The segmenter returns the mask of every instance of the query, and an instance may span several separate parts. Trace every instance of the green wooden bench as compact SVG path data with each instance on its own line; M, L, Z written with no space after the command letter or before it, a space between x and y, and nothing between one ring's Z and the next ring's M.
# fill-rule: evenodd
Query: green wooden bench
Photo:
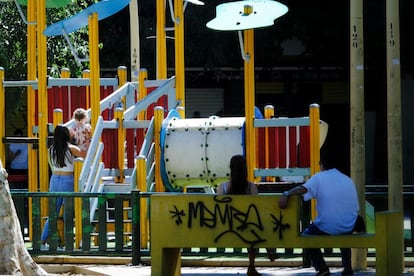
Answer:
M399 241L402 237L402 216L400 212L376 212L376 224L375 233L331 236L301 236L299 216L300 208L300 197L292 197L289 203L289 208L281 210L278 206L279 195L265 195L249 196L245 195L231 196L200 195L190 194L156 194L151 196L151 214L150 218L151 236L151 267L153 276L181 275L181 248L202 247L215 248L316 248L339 248L343 247L358 248L376 248L376 265L377 275L396 275L401 272L403 260Z

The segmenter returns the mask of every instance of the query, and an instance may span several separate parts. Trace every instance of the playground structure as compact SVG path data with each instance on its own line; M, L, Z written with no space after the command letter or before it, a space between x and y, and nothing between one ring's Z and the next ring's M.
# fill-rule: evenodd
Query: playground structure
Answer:
M253 137L247 126L251 121L244 118L234 118L184 119L179 107L173 111L183 99L177 99L177 86L175 78L166 80L148 81L145 69L140 71L138 83L126 83L126 68L120 67L117 79L93 79L99 69L93 66L94 53L90 49L91 69L84 72L84 79L70 79L68 70L62 70L62 79L48 78L47 101L41 97L37 99L29 96L28 106L35 106L39 113L46 107L41 104L47 102L46 115L35 116L36 120L29 130L38 127L37 135L22 142L38 143L39 169L39 183L30 170L29 175L29 192L43 191L48 191L47 182L41 180L42 172L47 166L40 157L47 146L41 141L48 137L42 137L41 119L48 118L46 133L52 132L54 125L63 123L69 127L73 122L69 119L73 110L78 107L87 107L91 116L94 134L87 156L77 173L75 191L86 192L103 192L110 185L112 190L125 189L126 182L129 190L138 186L140 191L182 191L189 185L215 186L228 177L227 163L232 154L246 154L249 143L247 136ZM311 162L309 151L315 153L314 160L318 159L319 126L319 112L317 106L311 106L311 117L270 119L274 115L272 109L266 111L268 119L257 119L257 128L263 128L253 135L261 139L260 148L253 150L260 155L258 170L251 177L258 180L268 178L274 181L276 176L310 176L312 170L316 170L316 161ZM46 28L45 34L52 35L64 34L68 31L73 31L80 27L79 19L85 21L86 10L80 14ZM34 90L28 93L41 94L40 83L36 81L5 81L3 72L2 89L12 86L28 85ZM190 142L201 145L199 156L189 155L181 145ZM96 36L97 30L91 19L100 10L91 6L88 21L90 28L90 37ZM140 164L143 157L145 161L145 173L136 173L135 163ZM91 208L90 221L94 219L97 204L97 200L91 200ZM269 151L275 150L279 142L281 146L277 158L273 155L269 156ZM230 149L226 141L233 142L234 138L238 140L237 148ZM142 179L142 175L149 175L141 182L135 183L136 179ZM47 215L47 209L43 203L42 214ZM192 133L200 136L201 140L194 140ZM4 138L4 144L17 140ZM193 159L201 161L199 165L194 167ZM254 107L250 100L248 109L253 111ZM159 125L169 113L164 123L164 128ZM181 156L186 156L189 163L185 163ZM78 204L77 212L79 218L81 208ZM155 120L147 120L155 113ZM77 229L81 227L80 220L76 220L78 224ZM188 172L191 162L194 168ZM97 90L96 83L102 85ZM147 95L147 90L155 90ZM213 133L219 134L215 139ZM73 28L72 21L77 23ZM179 137L178 133L185 134ZM99 111L98 117L95 110ZM137 155L138 161L134 162Z
M242 153L249 157L249 178L256 181L273 181L280 176L309 176L317 172L320 146L319 113L318 106L310 105L309 117L299 118L274 118L271 109L265 110L265 119L256 118L254 111L254 67L253 30L244 30L245 40L244 47L250 58L245 61L245 78L246 84L245 103L246 117L233 119L221 118L184 119L183 108L185 109L183 64L180 53L183 47L179 29L184 28L180 20L175 21L176 27L177 68L175 77L168 79L162 73L165 67L158 66L157 80L147 80L146 70L141 70L136 83L127 83L125 68L119 70L118 79L99 79L99 63L97 59L97 13L88 15L90 39L90 69L88 77L72 80L67 78L46 80L46 67L42 54L39 61L37 77L31 68L28 81L4 81L4 73L0 72L1 85L0 90L4 96L4 88L17 85L28 86L28 102L32 107L37 105L33 95L38 94L37 107L37 116L31 117L29 127L34 130L25 142L38 143L38 150L32 150L29 159L32 165L29 169L29 191L47 191L47 169L46 154L48 133L52 128L47 126L63 123L69 126L73 123L67 119L74 106L65 108L62 90L72 91L76 87L81 87L81 94L90 113L94 132L92 143L85 160L77 160L75 188L85 192L101 192L118 189L130 190L137 187L142 192L182 191L185 186L197 184L214 186L226 177L226 171L211 168L214 163L207 150L200 154L204 159L195 171L186 171L189 165L184 165L183 159L187 158L185 135L191 133L205 140L201 145L218 146L214 152L218 154L222 149L219 145L226 139L209 140L213 136L208 129L210 123L215 124L214 132L230 140L231 128L239 142L237 149L225 153L225 158L217 159L221 162L214 164L227 167L229 154ZM148 225L146 204L141 204L141 246L148 244ZM57 91L59 104L54 106L49 98L51 89ZM38 33L39 52L44 51L45 36ZM4 138L0 152L0 156L4 161L4 145L15 140ZM177 17L182 18L181 1L175 1ZM90 200L91 220L97 201ZM80 217L81 206L75 207L75 217ZM32 166L39 157L39 170ZM80 238L75 236L76 248L80 246ZM267 154L270 152L278 152L280 158ZM42 204L42 213L47 214L46 204ZM0 129L0 135L5 138L4 129ZM76 229L82 229L82 224L75 224ZM45 7L40 7L40 18ZM42 29L42 21L37 19L39 25ZM168 144L168 149L159 146ZM205 128L205 133L197 129ZM36 113L32 110L28 115ZM178 159L170 162L173 157ZM180 152L180 146L185 152Z

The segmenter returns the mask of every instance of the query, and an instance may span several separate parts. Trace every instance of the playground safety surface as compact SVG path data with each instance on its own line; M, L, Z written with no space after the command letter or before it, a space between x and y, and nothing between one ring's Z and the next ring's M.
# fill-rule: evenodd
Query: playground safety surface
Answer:
M59 269L63 272L65 266L70 268L65 275L102 275L127 276L131 275L144 276L151 276L151 267L147 258L143 259L142 264L134 266L129 264L130 259L126 258L121 259L117 258L109 258L113 261L111 265L105 264L102 259L96 263L90 262L93 260L87 260L82 264L75 264L77 259L62 264L50 264L40 257L37 257L37 262L50 273L56 273ZM247 267L247 258L227 258L210 258L207 260L187 259L183 258L182 261L181 275L186 276L219 276L246 275ZM316 274L313 268L303 268L301 258L295 258L277 259L273 263L264 258L256 259L257 270L264 276L280 275L297 276L310 276ZM341 275L342 269L340 266L340 258L329 257L325 259L330 267L331 275ZM367 270L361 271L355 271L354 275L377 275L373 262L369 257L367 262L368 266ZM414 276L414 259L410 258L405 263L406 267L404 268L403 275L410 275ZM62 260L71 256L54 256ZM113 259L119 259L118 263Z
M135 266L121 265L112 266L102 265L81 265L80 268L83 268L80 273L71 273L65 275L110 275L119 276L123 275L128 276L132 275L143 276L151 276L151 267L142 265ZM182 267L181 271L181 275L186 276L221 276L242 275L246 275L246 267ZM316 274L313 268L289 267L257 267L257 270L264 276L279 275L302 276L310 276ZM376 275L376 271L372 268L368 268L367 270L359 272L355 272L354 275ZM336 267L331 267L330 270L332 274L330 275L341 275L342 268ZM414 275L414 268L406 268L403 275Z

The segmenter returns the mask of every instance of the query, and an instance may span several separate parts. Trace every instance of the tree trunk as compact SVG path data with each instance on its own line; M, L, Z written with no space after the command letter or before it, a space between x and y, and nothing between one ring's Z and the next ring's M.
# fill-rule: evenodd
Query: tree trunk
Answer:
M42 269L32 258L25 247L24 241L15 207L11 198L9 186L7 179L7 173L0 160L0 274L13 275L47 275L47 272Z

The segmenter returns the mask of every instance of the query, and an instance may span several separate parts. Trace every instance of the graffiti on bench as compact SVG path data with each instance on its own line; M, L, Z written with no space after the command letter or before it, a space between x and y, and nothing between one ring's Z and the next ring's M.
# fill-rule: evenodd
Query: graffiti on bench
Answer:
M283 214L281 210L278 215L270 214L270 217L262 217L257 205L253 203L247 205L240 208L233 205L233 198L229 196L214 196L214 205L208 204L201 200L193 201L189 201L186 209L178 208L175 203L170 211L171 217L177 225L183 225L190 229L194 227L200 227L215 228L219 226L221 230L214 238L215 242L228 235L234 235L248 245L254 247L255 245L267 241L260 234L266 230L262 221L265 220L271 220L273 225L273 232L276 232L279 240L283 240L283 232L290 227L290 223L283 223Z

